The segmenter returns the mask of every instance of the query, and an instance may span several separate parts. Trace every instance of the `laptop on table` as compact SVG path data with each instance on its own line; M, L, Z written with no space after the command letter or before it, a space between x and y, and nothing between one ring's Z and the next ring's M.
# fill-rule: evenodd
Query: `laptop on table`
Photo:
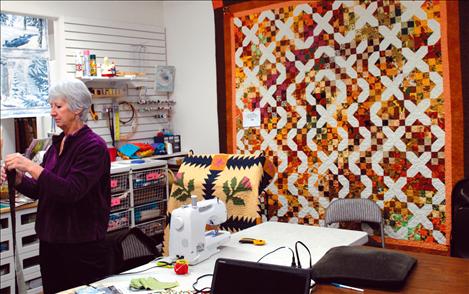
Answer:
M216 262L211 287L211 294L299 294L306 294L310 293L311 278L310 277L310 270L285 266L223 258L219 258Z

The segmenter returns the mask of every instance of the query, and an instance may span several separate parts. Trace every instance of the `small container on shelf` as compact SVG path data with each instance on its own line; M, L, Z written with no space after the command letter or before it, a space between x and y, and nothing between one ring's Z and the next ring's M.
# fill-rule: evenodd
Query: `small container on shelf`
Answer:
M97 65L97 75L95 76L99 77L102 77L102 66L99 62Z
M101 75L104 77L113 77L116 75L114 71L113 70L113 66L114 64L110 62L107 56L106 55L103 59L103 63L101 66ZM114 65L114 69L115 71L115 67Z
M180 135L165 135L164 138L164 143L170 143L172 147L172 153L175 152L173 153L181 152L181 140ZM169 151L168 154L170 154Z
M91 54L90 57L90 76L97 76L97 69L96 56L95 54Z
M85 77L89 77L90 75L90 51L88 50L84 50L83 57L83 76Z
M82 51L78 50L76 52L75 70L75 77L78 78L83 78L84 73L83 70L83 56Z

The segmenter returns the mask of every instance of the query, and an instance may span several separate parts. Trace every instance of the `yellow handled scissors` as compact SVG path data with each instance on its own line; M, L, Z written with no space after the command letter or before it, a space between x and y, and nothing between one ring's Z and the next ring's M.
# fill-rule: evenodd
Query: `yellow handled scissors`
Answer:
M245 243L252 244L259 246L264 245L266 244L265 240L260 239L248 238L242 238L238 241L241 243Z

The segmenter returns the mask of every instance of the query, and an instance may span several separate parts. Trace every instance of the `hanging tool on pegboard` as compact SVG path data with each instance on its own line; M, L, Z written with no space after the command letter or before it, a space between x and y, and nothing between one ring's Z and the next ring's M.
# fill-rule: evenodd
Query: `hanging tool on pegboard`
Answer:
M115 101L113 101L112 105L114 116L114 139L115 141L119 141L120 139L120 128L119 109L119 104Z
M107 116L109 129L112 142L112 146L115 147L116 143L115 145L114 127L114 115L113 106L109 106L111 107L107 107L103 110L106 112Z

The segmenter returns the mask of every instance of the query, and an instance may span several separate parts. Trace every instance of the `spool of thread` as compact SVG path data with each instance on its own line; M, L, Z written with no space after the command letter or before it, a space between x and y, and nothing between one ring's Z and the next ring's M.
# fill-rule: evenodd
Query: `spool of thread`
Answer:
M165 145L167 154L173 154L173 147L171 143L170 142L166 142Z
M88 50L84 50L83 57L83 75L86 77L90 76L90 51Z
M111 162L115 161L117 156L117 149L114 147L108 147L108 150L110 157Z
M97 76L97 70L96 55L94 54L90 54L89 58L90 62L90 76Z
M174 265L174 270L177 275L183 275L188 273L188 265L189 267L187 260L184 259L180 259L176 261Z
M78 78L82 78L83 76L83 56L81 51L77 51L76 53L75 70L75 77Z

